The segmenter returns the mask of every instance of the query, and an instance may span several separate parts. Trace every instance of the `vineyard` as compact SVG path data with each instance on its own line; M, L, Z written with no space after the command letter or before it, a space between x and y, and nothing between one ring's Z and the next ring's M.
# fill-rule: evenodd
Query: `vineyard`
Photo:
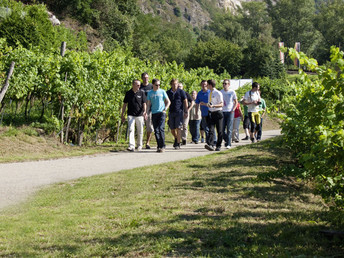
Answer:
M330 202L334 202L339 207L344 208L344 93L344 61L343 57L344 53L337 48L331 47L331 61L327 65L319 66L316 60L309 58L301 52L299 53L292 49L289 50L292 58L299 57L301 65L305 66L310 70L316 72L318 76L317 80L312 79L305 72L301 71L301 81L290 85L295 93L295 95L284 98L285 106L285 119L282 125L282 130L286 144L294 153L299 162L296 167L291 167L286 171L286 175L298 176L300 178L316 182L318 192L326 199Z
M183 66L174 63L161 64L157 62L153 63L135 58L120 48L112 52L98 51L91 53L80 51L67 51L63 57L59 51L48 53L27 49L20 47L12 49L7 46L4 40L0 40L0 55L1 79L4 80L7 70L10 66L11 62L15 62L15 68L10 82L10 86L1 104L1 123L8 125L30 124L35 127L39 127L50 133L58 133L63 141L67 141L71 132L77 132L77 143L81 145L85 135L89 136L84 139L90 139L99 130L103 128L109 129L111 135L115 135L120 127L120 110L125 92L130 89L132 80L139 79L142 72L148 72L151 78L159 78L164 89L169 88L169 81L173 78L177 78L185 84L187 91L198 90L201 79L213 78L218 79L231 77L227 74L216 75L212 70L205 68L193 69L186 71Z

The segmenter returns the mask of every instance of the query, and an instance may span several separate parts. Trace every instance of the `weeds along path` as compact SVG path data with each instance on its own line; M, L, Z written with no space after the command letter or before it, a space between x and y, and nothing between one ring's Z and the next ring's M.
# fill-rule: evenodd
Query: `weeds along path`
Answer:
M155 148L138 152L118 152L98 155L50 160L27 162L10 163L0 164L0 210L10 205L16 204L24 200L40 188L50 184L96 175L120 171L125 169L129 169L157 164L174 161L182 160L214 153L209 151L204 148L204 144L188 144L179 150L174 150L172 146L167 146L166 152L162 153L157 153ZM264 131L262 140L280 135L280 130L273 130L271 131ZM250 141L242 141L239 143L234 143L231 148L246 144L250 144ZM241 139L245 135L240 135Z

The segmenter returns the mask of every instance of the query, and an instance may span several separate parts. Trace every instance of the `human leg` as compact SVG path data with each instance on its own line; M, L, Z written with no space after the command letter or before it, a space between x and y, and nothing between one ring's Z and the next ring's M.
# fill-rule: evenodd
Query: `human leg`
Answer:
M152 118L154 127L154 131L157 143L157 146L158 150L164 148L165 148L165 136L164 132L165 128L165 122L166 114L162 112L154 114L153 113Z
M250 120L248 115L246 116L245 114L243 122L243 128L245 132L246 136L246 137L241 140L248 140L250 135L249 129L250 127Z
M208 143L209 141L209 128L208 123L209 117L208 119L209 113L208 116L202 116L202 118L201 122L205 135L205 142Z
M250 121L250 138L252 142L255 142L254 134L255 132L256 126L255 122L254 117L253 117L251 112L248 113L248 114Z
M133 116L129 116L128 114L128 123L129 139L129 146L128 150L134 150L135 148L135 117Z
M209 146L213 146L215 145L214 140L215 142L215 126L214 117L214 113L209 112L207 119L207 123L209 131L208 132L208 138L207 143Z
M231 142L233 129L234 116L234 112L230 112L228 126L227 124L228 128L228 145L226 146L231 146Z
M225 142L225 146L228 146L229 144L230 139L229 138L229 120L230 112L223 112L223 127L222 125L223 131L223 138Z
M259 123L257 134L257 141L260 141L261 139L262 133L263 119L262 117L260 123L260 125Z
M218 151L221 147L223 138L223 122L224 118L223 113L219 111L215 113L214 122L216 128L217 134L217 138L216 147ZM230 141L229 142L230 144Z
M152 138L152 133L154 132L154 128L152 120L152 113L149 111L147 111L146 129L146 136L147 134L146 143L146 147L149 148L150 144L151 136Z
M143 141L143 134L144 120L143 116L139 116L135 118L135 120L137 131L137 146L138 150L140 150L142 149Z
M183 124L181 130L181 134L182 144L185 145L186 145L187 138L188 132L189 116L188 117L183 119Z
M239 129L240 125L241 117L236 117L238 118L234 118L233 129L232 140L235 142L239 142Z

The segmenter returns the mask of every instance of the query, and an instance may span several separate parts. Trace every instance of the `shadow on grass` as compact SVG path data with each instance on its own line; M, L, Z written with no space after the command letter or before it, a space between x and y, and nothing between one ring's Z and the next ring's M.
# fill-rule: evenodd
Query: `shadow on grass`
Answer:
M278 223L262 223L261 220L266 219L259 212L255 213L236 213L231 216L235 218L248 217L254 217L258 222L237 222L232 225L228 225L228 216L211 215L207 214L203 211L198 215L192 215L182 214L176 217L175 221L167 221L160 223L161 229L154 232L132 233L125 233L117 237L111 238L98 238L85 241L86 244L99 244L107 247L107 248L120 246L123 248L110 255L121 256L131 256L135 254L138 256L144 256L161 255L165 257L188 256L227 257L242 256L246 257L269 256L287 257L297 255L303 255L307 256L311 255L336 256L340 257L343 253L343 244L337 239L329 241L318 233L323 228L315 224L303 225L287 220L297 219L300 214L291 212L285 213L276 212L270 216L285 216L286 221ZM193 228L179 229L173 226L175 222L179 224L181 220L198 225ZM324 214L312 214L312 216L324 216ZM143 243L149 243L153 245L145 247Z
M162 219L147 223L143 223L133 230L114 238L94 239L89 241L110 246L121 246L122 249L111 255L120 256L150 256L159 255L167 257L184 256L229 257L241 256L245 257L272 256L284 257L295 256L324 256L341 257L344 253L344 245L340 239L328 240L318 232L327 227L323 225L328 221L329 211L314 209L302 208L302 203L311 204L310 189L296 186L295 182L286 180L271 180L267 182L263 182L257 179L257 172L253 168L259 171L265 166L272 172L278 170L282 164L288 163L287 154L282 148L278 150L274 149L270 156L259 157L259 162L247 162L257 157L250 154L237 156L211 165L211 172L203 172L208 170L205 164L185 164L195 172L180 184L173 187L177 190L183 189L197 192L199 196L206 194L222 194L223 200L227 198L238 207L234 208L215 203L211 206L200 207L188 211L182 210L171 219ZM294 205L301 205L298 209L294 211L290 201L296 201ZM268 144L262 144L256 147L268 150ZM231 152L216 154L231 156ZM197 172L202 169L202 173ZM146 230L147 226L151 230Z

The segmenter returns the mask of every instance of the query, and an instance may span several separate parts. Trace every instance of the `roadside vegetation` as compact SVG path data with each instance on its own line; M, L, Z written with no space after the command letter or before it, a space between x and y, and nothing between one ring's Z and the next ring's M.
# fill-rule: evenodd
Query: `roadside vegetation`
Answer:
M124 171L117 173L81 179L58 184L44 189L24 203L0 212L0 255L25 257L30 256L47 256L51 257L68 256L82 257L97 256L176 256L213 257L236 256L249 257L274 256L278 257L301 256L341 256L344 251L343 241L339 237L329 238L320 232L324 230L337 230L343 228L343 213L331 210L320 197L313 194L313 186L311 182L302 182L289 175L279 179L268 179L271 173L276 173L294 164L291 153L282 146L281 137L252 145L239 147L235 149L199 158Z

